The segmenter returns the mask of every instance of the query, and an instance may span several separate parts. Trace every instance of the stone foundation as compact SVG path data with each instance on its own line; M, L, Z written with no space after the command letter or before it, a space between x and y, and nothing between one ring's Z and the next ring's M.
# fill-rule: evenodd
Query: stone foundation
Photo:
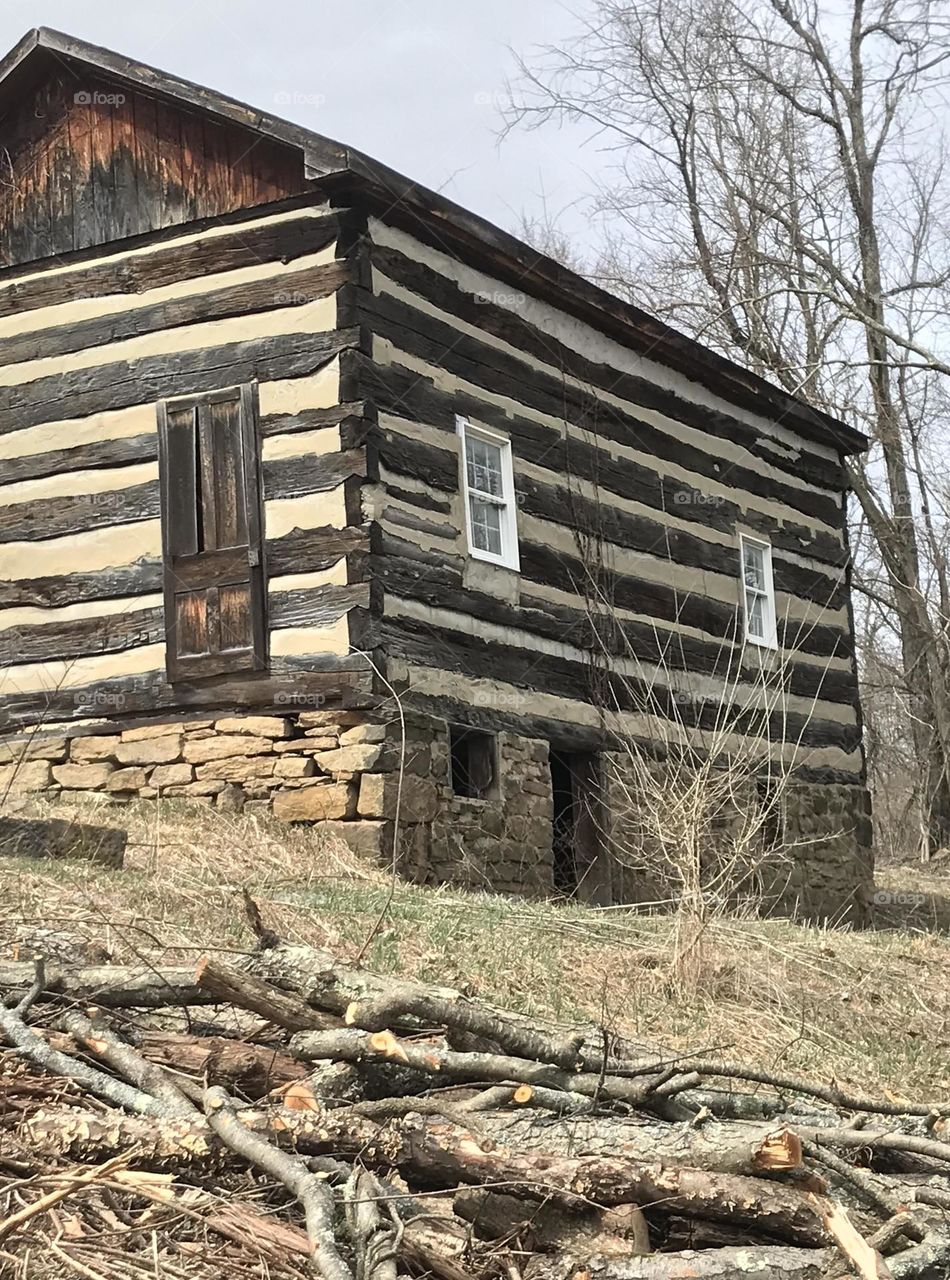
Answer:
M728 894L733 906L774 914L811 918L828 918L861 923L866 919L873 892L873 842L870 797L866 787L823 783L803 783L789 779L780 785L780 799L773 807L777 829L769 833L754 778L733 787L731 818L725 803L707 842L710 859L736 857L736 830L746 837L753 829L759 846L743 843L735 877L736 891ZM629 765L622 755L605 756L604 777L607 809L611 815L609 835L614 899L662 909L675 901L679 882L653 850L639 817ZM662 766L657 765L656 776L662 779ZM769 836L776 838L774 848L769 846Z
M376 721L366 712L321 709L284 716L254 715L169 721L130 728L102 726L69 735L50 732L0 744L0 792L103 796L117 802L134 798L178 798L208 804L228 812L267 811L288 822L320 822L326 832L342 838L355 853L387 863L391 860L398 805L399 872L418 883L451 883L500 892L542 894L553 891L552 804L547 744L509 734L498 735L498 791L487 799L468 799L452 794L448 730L444 721L407 718L403 779L400 787L401 727Z
M546 895L554 890L552 783L548 742L505 732L496 735L496 781L485 800L453 794L448 726L441 720L408 714L404 755L399 722L386 723L361 710L328 709L283 715L252 715L182 719L127 728L111 724L45 732L0 744L0 793L92 794L117 801L163 796L210 804L226 812L267 811L289 822L319 822L359 855L389 866L398 816L398 870L416 883L447 884L514 894ZM760 905L777 911L860 920L873 890L869 798L863 786L790 784L784 797L785 853L773 860L763 857L755 888ZM671 880L658 872L638 832L636 809L615 757L603 757L606 901L639 903L670 902Z

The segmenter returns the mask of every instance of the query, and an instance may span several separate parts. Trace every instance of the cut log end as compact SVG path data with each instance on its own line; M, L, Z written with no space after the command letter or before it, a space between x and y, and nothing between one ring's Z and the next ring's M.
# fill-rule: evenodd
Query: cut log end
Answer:
M395 1036L389 1031L381 1031L370 1035L367 1042L371 1051L384 1057L405 1063L409 1061L406 1051Z
M802 1143L797 1134L788 1129L783 1129L768 1135L755 1153L753 1159L753 1167L758 1170L786 1170L800 1167L802 1162Z

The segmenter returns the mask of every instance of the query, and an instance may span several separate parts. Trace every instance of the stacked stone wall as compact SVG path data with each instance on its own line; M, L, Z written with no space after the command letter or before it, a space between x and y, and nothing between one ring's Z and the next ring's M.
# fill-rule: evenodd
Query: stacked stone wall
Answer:
M448 727L444 721L417 714L389 720L362 710L326 708L285 715L236 715L156 722L127 728L106 724L63 733L45 730L0 745L0 796L25 792L122 800L163 797L194 801L230 812L270 812L283 821L317 823L360 855L390 866L395 845L397 870L417 883L456 885L515 894L542 895L553 893L553 801L548 742L507 732L497 734L495 784L483 800L453 794ZM792 783L785 789L783 848L763 859L756 888L763 908L801 914L859 919L874 890L869 798L863 787ZM641 835L631 785L624 779L621 757L604 757L604 806L612 901L671 905L671 883L647 848L636 849Z

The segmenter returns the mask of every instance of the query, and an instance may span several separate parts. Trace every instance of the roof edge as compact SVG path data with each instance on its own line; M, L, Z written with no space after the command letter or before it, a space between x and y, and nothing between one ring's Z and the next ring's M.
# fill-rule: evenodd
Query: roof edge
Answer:
M359 189L366 198L378 202L385 218L419 223L439 240L454 239L458 247L522 283L530 279L554 304L665 366L673 368L734 404L783 422L809 439L836 447L844 454L864 453L870 441L862 432L785 391L735 361L708 348L631 303L627 303L457 203L421 185L366 154L215 91L42 25L27 32L0 62L0 95L13 92L30 73L29 62L41 51L91 67L112 78L174 100L300 150L313 189Z
M522 283L539 280L549 291L549 298L572 314L615 337L657 363L676 370L732 403L785 423L815 442L829 444L849 455L865 452L869 446L868 436L851 425L795 396L758 374L666 324L657 317L621 299L476 214L359 151L349 150L349 169L319 180L316 185L341 191L358 188L381 203L385 218L398 222L410 211L444 246L448 235L472 251L516 271Z

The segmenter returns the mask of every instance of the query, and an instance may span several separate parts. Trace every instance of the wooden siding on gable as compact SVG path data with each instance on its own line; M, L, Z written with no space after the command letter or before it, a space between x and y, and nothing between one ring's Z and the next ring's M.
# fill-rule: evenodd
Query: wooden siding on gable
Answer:
M47 78L0 121L0 145L4 159L3 181L0 185L0 265L15 265L277 200L304 190L302 152L234 125L226 125L121 84L93 76L81 66L57 59Z

